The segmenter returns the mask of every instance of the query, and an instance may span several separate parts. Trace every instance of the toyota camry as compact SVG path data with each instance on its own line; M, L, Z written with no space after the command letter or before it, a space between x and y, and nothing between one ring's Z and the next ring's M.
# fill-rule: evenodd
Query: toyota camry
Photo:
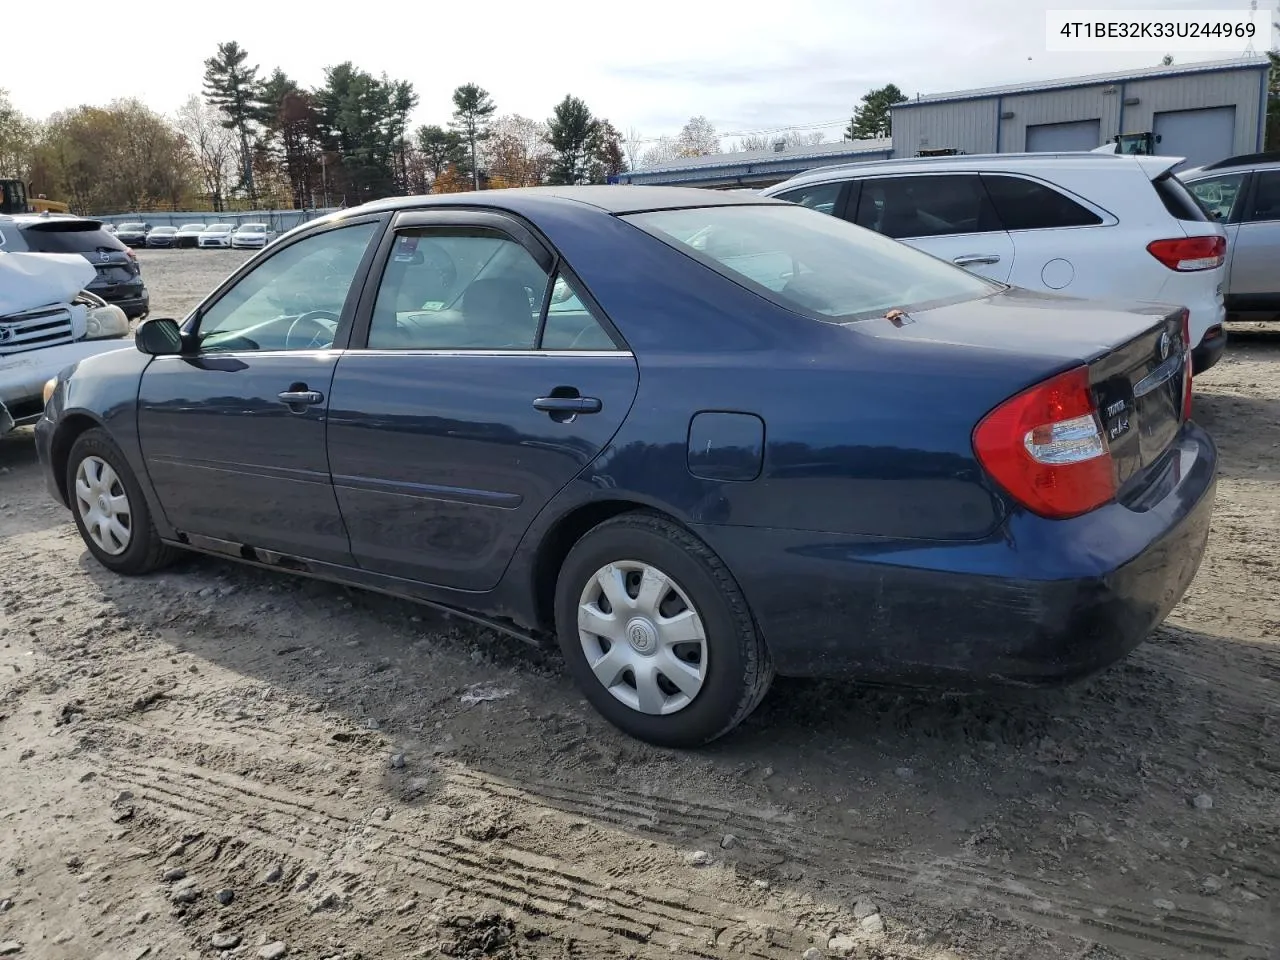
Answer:
M1030 293L995 283L849 223L778 200L688 189L610 186L520 189L386 200L339 212L291 231L240 268L183 320L155 318L138 327L135 350L92 356L50 381L36 439L51 494L68 508L91 555L118 574L147 574L186 549L394 594L454 611L526 640L558 642L569 671L601 715L632 735L665 745L698 746L730 731L758 705L775 674L965 688L1064 682L1102 669L1138 645L1181 598L1201 559L1212 513L1216 450L1192 418L1186 310L1175 305L1103 304Z

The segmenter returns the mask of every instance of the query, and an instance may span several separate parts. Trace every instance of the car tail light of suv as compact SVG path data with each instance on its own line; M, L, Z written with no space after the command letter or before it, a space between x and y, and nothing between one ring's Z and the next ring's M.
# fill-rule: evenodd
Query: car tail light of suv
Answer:
M1226 239L1221 236L1203 236L1152 241L1147 247L1148 252L1168 268L1180 272L1190 272L1213 269L1222 266L1225 261Z
M1035 385L1001 404L981 421L973 434L973 445L979 462L1012 498L1032 512L1057 520L1083 514L1113 500L1117 491L1114 466L1090 388L1088 366L1079 366Z

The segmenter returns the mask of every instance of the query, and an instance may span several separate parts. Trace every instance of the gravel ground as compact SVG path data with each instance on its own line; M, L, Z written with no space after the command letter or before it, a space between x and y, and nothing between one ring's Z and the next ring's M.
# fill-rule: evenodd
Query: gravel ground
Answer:
M405 603L193 556L164 574L133 580L112 577L89 559L64 511L46 498L28 433L0 440L0 956L67 958L322 957L692 957L1050 958L1280 958L1280 329L1239 331L1227 359L1197 382L1196 417L1213 431L1223 452L1217 510L1206 559L1188 596L1153 639L1104 675L1065 690L1015 696L962 698L867 690L843 684L780 682L739 733L699 754L660 750L623 738L594 715L562 674L556 657ZM201 251L144 252L155 315L180 316L246 255Z

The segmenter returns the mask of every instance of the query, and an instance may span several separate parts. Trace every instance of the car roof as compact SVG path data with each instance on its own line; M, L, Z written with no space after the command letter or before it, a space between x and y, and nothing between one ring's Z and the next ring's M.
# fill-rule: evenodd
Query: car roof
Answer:
M1242 155L1228 158L1179 173L1180 178L1192 179L1204 176L1225 174L1235 172L1247 172L1257 170L1272 170L1280 168L1280 151Z
M1107 164L1135 164L1154 175L1156 168L1166 169L1184 161L1181 157L1081 152L968 154L865 161L819 167L796 175L784 183L789 186L833 180L856 174L881 174L925 171L942 169L966 172L1002 169L1013 170L1034 168L1042 170L1090 170L1106 169ZM764 189L771 193L779 189L783 183Z
M341 211L339 218L361 213L385 210L415 209L436 206L481 206L507 210L519 214L529 214L548 203L572 207L590 207L609 214L624 214L655 210L694 207L766 204L776 202L767 198L701 188L636 185L585 185L517 188L392 198L375 201Z

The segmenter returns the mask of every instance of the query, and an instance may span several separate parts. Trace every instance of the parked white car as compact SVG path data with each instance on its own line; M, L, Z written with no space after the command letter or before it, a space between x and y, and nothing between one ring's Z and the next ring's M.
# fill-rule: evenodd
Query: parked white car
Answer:
M238 249L261 249L275 239L275 234L266 223L245 223L236 229L232 236L232 247Z
M763 195L788 200L852 221L1004 284L1089 299L1137 300L1180 305L1189 309L1194 372L1201 373L1217 362L1226 346L1224 298L1226 235L1222 225L1208 215L1172 173L1182 158L1088 153L964 155L867 162L818 168L761 191Z
M80 254L0 253L0 435L39 418L44 408L43 386L65 368L90 356L131 345L129 322L123 310L82 289L96 277L94 267Z
M197 244L200 249L215 248L224 248L228 249L232 247L233 225L228 223L216 223L208 226L200 233L197 239Z

